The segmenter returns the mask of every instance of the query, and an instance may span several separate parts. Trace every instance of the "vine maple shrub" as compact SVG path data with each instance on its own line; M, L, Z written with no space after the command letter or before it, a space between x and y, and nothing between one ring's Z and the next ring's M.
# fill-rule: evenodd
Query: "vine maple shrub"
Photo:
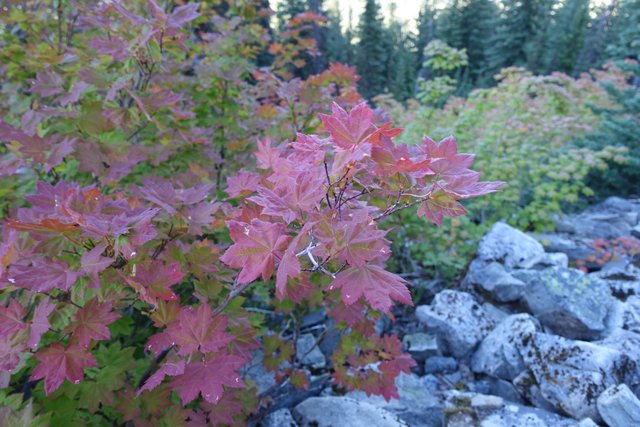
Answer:
M355 103L360 99L353 86L357 78L351 68L337 64L316 77L286 80L294 67L285 60L257 71L242 55L255 55L265 35L251 20L261 15L252 0L229 8L227 17L191 2L166 13L155 1L130 1L125 7L119 2L76 3L73 9L32 1L0 17L20 32L1 32L2 40L26 47L32 58L19 49L0 49L8 81L18 101L0 99L0 185L3 215L0 248L0 423L119 425L239 424L268 410L269 401L282 390L327 385L329 371L336 390L360 389L389 399L397 395L394 378L414 365L396 336L378 332L374 326L383 315L393 318L393 303L412 304L407 282L384 268L391 251L383 220L410 207L434 223L467 213L459 201L498 190L502 182L480 182L480 175L470 169L474 156L458 153L454 138L407 146L394 143L401 130L381 123L366 103ZM324 308L340 333L328 368L307 370L296 345L304 331L303 315ZM246 372L256 359L275 375L278 385L260 392ZM291 41L276 48L300 65L297 49L295 39L309 16L296 18ZM197 27L199 38L187 36L187 24L207 16L207 26ZM336 101L331 114L314 118L332 96ZM55 43L39 43L42 34Z
M457 153L456 141L451 137L437 143L425 137L422 145L410 146L396 145L392 139L402 130L374 124L372 110L363 102L348 113L335 103L332 115L320 116L329 137L299 134L296 141L275 146L268 140L260 141L254 158L261 173L242 171L228 179L229 203L215 208L216 215L225 220L233 242L218 260L239 272L229 284L230 273L207 257L200 261L202 242L196 233L182 235L174 250L183 250L184 262L175 261L181 254L161 250L168 240L158 238L156 227L169 216L177 215L191 222L202 208L209 213L208 185L180 189L173 183L151 178L129 192L140 197L118 193L107 195L95 186L81 187L72 183L38 183L38 193L27 197L32 207L18 209L16 216L5 223L1 249L3 293L12 295L9 305L0 309L0 332L4 342L1 368L10 374L32 355L37 362L31 373L30 380L44 379L44 391L49 396L67 380L74 385L82 382L84 369L98 366L93 353L98 342L112 339L108 326L131 310L150 318L159 330L148 339L146 349L158 358L150 376L142 379L138 395L162 385L176 392L185 406L200 396L205 403L217 404L230 390L245 387L240 371L257 345L243 309L226 310L241 293L259 279L267 283L275 276L275 297L296 302L316 298L347 333L334 358L334 382L349 389L359 388L391 398L397 395L393 379L414 365L395 336L377 336L371 324L382 313L390 314L393 303L413 304L405 280L383 268L391 250L379 223L397 211L418 205L418 214L439 225L445 216L458 216L466 213L459 200L496 191L501 182L479 182L479 174L469 169L474 156ZM196 290L189 305L180 305L174 289L191 276L218 278L211 297ZM63 330L51 329L50 318L55 310L69 316ZM48 345L41 345L42 335L49 335ZM293 353L288 357L279 362L293 362Z

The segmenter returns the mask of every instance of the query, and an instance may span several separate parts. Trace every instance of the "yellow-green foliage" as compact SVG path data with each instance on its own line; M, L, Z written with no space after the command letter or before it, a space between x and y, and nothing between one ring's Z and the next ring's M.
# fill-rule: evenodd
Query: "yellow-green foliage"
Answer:
M606 159L624 161L624 150L616 147L607 147L599 151L574 147L573 141L585 135L598 126L599 120L588 105L593 104L603 106L612 102L599 84L586 74L577 80L558 72L548 76L535 76L520 68L507 68L497 76L499 83L496 87L472 91L468 99L453 98L441 109L411 105L405 110L382 100L376 102L387 108L400 127L407 127L402 142L416 143L424 133L440 138L450 135L455 135L462 150L476 153L476 164L486 180L504 180L509 184L498 193L469 204L473 217L446 223L439 230L414 220L417 225L407 227L407 238L414 242L413 251L421 260L434 259L434 254L444 255L438 261L447 263L451 274L463 266L474 251L476 241L496 221L503 220L523 230L542 230L552 226L552 217L565 207L593 193L583 182L587 174L597 168L606 168ZM404 218L405 227L412 219ZM437 265L430 262L427 267Z

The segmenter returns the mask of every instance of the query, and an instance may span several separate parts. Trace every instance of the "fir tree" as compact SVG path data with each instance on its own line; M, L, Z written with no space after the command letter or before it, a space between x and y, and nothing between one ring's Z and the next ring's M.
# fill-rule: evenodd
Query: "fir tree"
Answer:
M342 18L339 6L340 5L336 2L335 8L327 10L327 17L328 21L327 25L325 54L329 63L339 62L344 63L348 63L348 53L347 40L342 30Z
M398 21L395 15L395 4L392 3L389 15L389 25L387 31L388 35L387 39L389 43L388 47L389 55L389 61L387 65L387 79L390 91L396 100L400 101L404 101L408 99L412 96L416 78L413 61L413 55L410 48L411 39L410 35L403 30L404 24Z
M385 92L386 86L387 61L388 57L386 34L379 6L376 0L366 0L365 7L360 19L358 27L358 43L356 47L356 65L361 77L358 87L360 92L366 99L370 99L376 95Z
M415 58L415 68L419 75L423 68L424 56L424 50L428 43L436 38L436 10L432 0L427 0L424 3L419 13L417 21L417 37L415 41L415 47L416 51Z
M575 76L590 69L601 65L605 51L611 25L616 7L616 3L613 2L606 6L603 6L597 9L595 18L592 19L586 31L583 44L579 54L572 74Z
M574 70L579 54L584 42L585 36L589 23L589 0L565 0L559 10L551 31L550 44L548 51L548 60L547 71L561 71L565 73L570 73Z
M501 15L497 22L495 34L491 41L491 49L489 53L489 61L493 70L497 71L502 68L510 66L517 66L526 67L534 72L543 72L552 21L553 0L503 0L503 6Z

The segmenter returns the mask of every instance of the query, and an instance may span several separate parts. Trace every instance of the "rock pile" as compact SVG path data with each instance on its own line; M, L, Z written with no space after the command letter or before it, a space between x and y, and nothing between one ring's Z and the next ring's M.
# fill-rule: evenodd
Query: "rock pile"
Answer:
M578 214L558 219L556 233L527 235L503 223L497 223L479 244L477 254L459 288L439 291L429 304L416 307L415 314L418 330L404 335L403 344L421 366L416 373L399 377L397 381L400 397L389 402L357 392L342 396L325 395L307 399L288 412L283 425L316 426L480 426L485 427L604 426L615 427L640 426L640 299L640 258L631 254L619 253L604 266L586 263L587 272L570 267L578 260L592 260L598 253L593 244L595 239L608 240L640 236L640 201L611 198ZM321 354L317 354L308 365L319 364Z

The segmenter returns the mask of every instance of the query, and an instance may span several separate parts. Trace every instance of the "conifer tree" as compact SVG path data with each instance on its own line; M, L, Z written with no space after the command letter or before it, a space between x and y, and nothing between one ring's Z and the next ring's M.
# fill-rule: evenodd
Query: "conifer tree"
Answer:
M519 66L526 67L532 71L538 73L544 71L545 57L548 47L548 43L552 21L553 0L502 0L502 6L501 15L496 24L495 34L491 41L491 49L489 53L489 61L493 70L497 71L502 68L510 66Z
M403 29L407 26L397 20L395 13L395 4L392 2L389 17L389 25L387 31L388 35L387 39L389 43L389 60L387 66L387 80L390 91L396 100L400 101L404 101L408 99L413 95L416 75L413 60L413 55L410 48L411 38L409 33Z
M415 56L415 68L419 75L423 67L424 57L424 49L430 42L436 38L436 10L432 0L425 0L424 4L419 13L417 20L417 36L415 42L416 55Z
M347 45L347 40L342 29L342 17L339 6L339 3L336 2L334 8L327 11L326 42L325 54L329 63L337 62L348 63L348 54L349 49Z
M552 28L548 52L547 67L547 72L556 71L561 71L565 73L570 73L574 70L579 54L584 42L585 36L589 23L589 0L564 0Z
M370 99L376 95L383 93L386 89L387 62L388 56L386 34L379 5L376 0L366 0L364 11L360 17L358 28L358 43L356 47L356 65L361 77L358 87L360 92L366 99Z
M618 3L614 1L607 5L599 7L596 11L596 16L591 21L586 31L583 44L577 59L572 75L577 76L581 73L598 66L602 63L605 52L607 40L610 36L609 32Z

